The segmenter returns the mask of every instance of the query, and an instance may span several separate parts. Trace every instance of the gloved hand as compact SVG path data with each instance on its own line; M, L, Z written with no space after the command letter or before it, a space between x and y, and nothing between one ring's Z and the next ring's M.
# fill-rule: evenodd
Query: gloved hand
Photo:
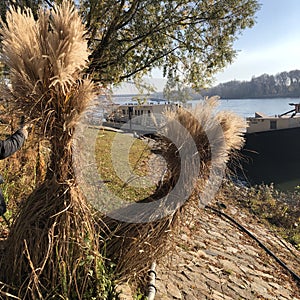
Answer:
M29 124L23 124L25 125L21 126L20 131L21 131L25 138L26 140L28 137L30 126Z
M26 120L25 116L22 116L20 120L20 129L19 129L22 133L25 139L29 138L28 137L28 135L31 129L31 124L27 123L26 122L25 124Z

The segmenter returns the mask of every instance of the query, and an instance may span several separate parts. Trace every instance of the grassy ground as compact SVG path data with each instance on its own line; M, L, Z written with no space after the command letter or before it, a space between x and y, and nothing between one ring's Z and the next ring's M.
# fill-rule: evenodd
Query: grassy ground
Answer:
M138 201L152 194L155 189L155 185L147 175L151 172L149 163L153 157L150 150L148 143L138 139L134 139L130 134L116 134L115 132L107 131L103 131L98 137L96 144L96 158L98 166L98 171L102 180L104 181L111 192L122 199L128 201Z

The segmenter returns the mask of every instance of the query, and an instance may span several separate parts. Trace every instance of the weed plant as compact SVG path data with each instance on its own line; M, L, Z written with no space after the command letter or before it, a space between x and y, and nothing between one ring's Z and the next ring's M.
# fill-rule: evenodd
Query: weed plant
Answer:
M236 204L248 209L249 211L266 224L270 226L286 240L300 250L300 193L298 190L287 192L283 192L276 189L273 184L267 185L263 184L250 187L236 186L231 182L224 190L224 194L230 199L234 199Z

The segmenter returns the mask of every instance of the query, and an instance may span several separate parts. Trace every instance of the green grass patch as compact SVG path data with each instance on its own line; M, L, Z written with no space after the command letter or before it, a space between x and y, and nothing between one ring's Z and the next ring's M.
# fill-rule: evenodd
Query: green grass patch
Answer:
M107 131L100 131L96 143L96 159L98 167L98 171L101 178L105 183L106 186L112 194L117 196L126 201L137 201L145 198L150 195L155 191L156 187L149 174L150 170L148 163L151 158L151 153L149 145L141 140L135 139L129 134L123 134Z

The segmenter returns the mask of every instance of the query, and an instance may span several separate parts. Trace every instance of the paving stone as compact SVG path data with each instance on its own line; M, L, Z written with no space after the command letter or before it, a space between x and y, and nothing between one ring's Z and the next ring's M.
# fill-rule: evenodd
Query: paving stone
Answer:
M269 285L274 288L277 289L281 289L282 287L278 284L274 282L269 282Z
M234 253L234 254L240 251L240 250L234 247L230 246L229 246L225 248L226 251L230 253Z
M222 272L222 268L218 268L214 266L210 265L208 267L211 272L209 273L212 273L220 275Z
M212 297L213 299L217 300L232 299L230 298L223 293L215 291L214 291L212 295Z
M189 281L194 281L195 279L195 277L194 277L192 272L184 271L183 270L181 274L186 277Z
M210 256L218 256L218 252L217 254L216 251L213 251L209 249L204 250L205 253Z
M220 262L224 267L225 271L229 272L229 273L233 271L233 272L238 273L240 273L240 268L233 262L229 260L220 260Z
M209 258L204 260L200 258L197 259L199 260L194 260L194 265L197 266L202 267L200 266L207 265L205 266L210 265L217 265L219 261L219 260L218 256L210 256ZM203 263L207 262L207 264L203 264Z
M195 252L195 256L199 257L200 258L208 258L209 256L204 252L206 251L201 250L197 250L199 251Z
M258 257L259 255L257 251L257 249L253 250L249 249L246 249L245 252L247 254L250 256L254 257Z
M266 273L262 272L261 271L256 269L255 271L255 275L259 277L264 277L270 279L274 279L274 276L271 275Z
M243 289L246 289L249 285L249 283L247 283L238 275L239 276L238 278L236 274L232 274L228 276L228 283L231 283Z
M221 282L220 281L220 278L215 274L210 273L207 273L203 275L208 279L217 283Z
M182 299L181 293L177 286L175 286L172 282L168 282L167 285L167 290L168 294L169 294L175 299Z
M216 231L214 231L208 230L208 233L209 235L214 237L215 238L219 238L220 240L224 239L224 236L220 233Z
M194 296L191 294L186 294L184 297L185 300L200 300L198 299Z
M210 291L209 291L207 286L206 285L206 289L199 290L194 292L194 295L197 300L212 299L212 295Z
M270 293L268 289L269 288L267 288L263 285L263 281L256 281L255 283L251 285L251 289L256 292L259 296L263 296L264 298L272 300L273 298L273 296L270 297Z
M181 282L187 282L187 278L182 272L180 273L176 272L178 273L174 274L173 279L173 283L175 284L176 282L176 285L180 285Z
M206 247L206 244L200 241L195 241L194 244L194 248L198 250L199 249L206 249L207 245Z
M240 298L249 299L250 296L251 298L251 292L248 291L250 290L247 290L236 285L234 285L230 286L232 285L228 286L228 288L232 290L233 292L234 290L234 293L235 297ZM228 294L230 293L228 292L227 292ZM234 297L233 299L235 299Z
M156 279L156 285L157 293L160 295L166 295L167 297L167 290L166 286L165 281L157 281ZM165 280L167 280L166 278Z
M282 288L277 291L281 294L279 295L285 297L289 299L291 298L291 292L286 289Z

